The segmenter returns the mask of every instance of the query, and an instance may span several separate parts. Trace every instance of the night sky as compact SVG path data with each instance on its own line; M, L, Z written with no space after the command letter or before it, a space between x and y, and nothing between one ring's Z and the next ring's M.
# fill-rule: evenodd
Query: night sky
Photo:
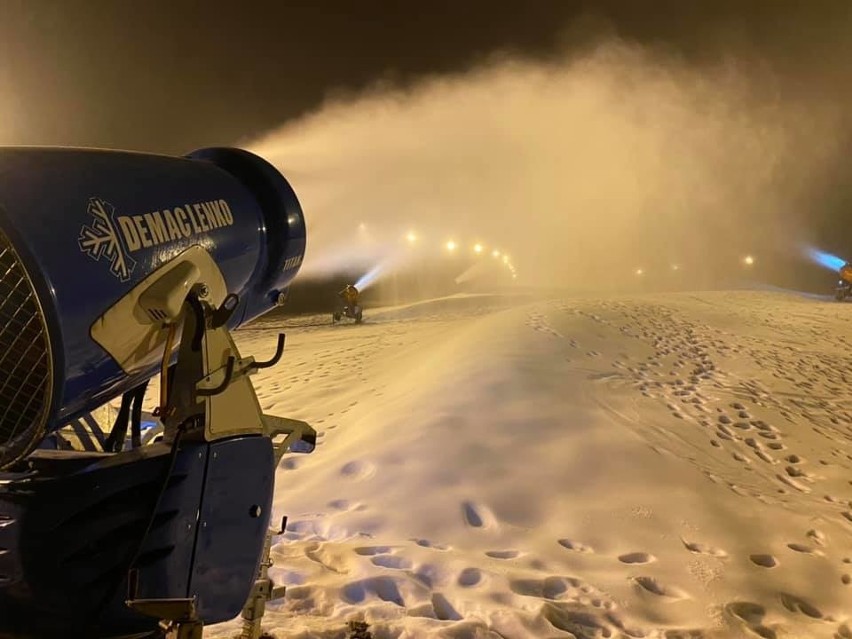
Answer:
M763 64L774 79L761 90L775 93L780 100L808 95L843 106L852 104L852 2L649 0L495 2L486 0L410 2L373 1L235 2L60 0L0 0L0 144L92 146L180 154L199 147L244 143L312 111L330 98L355 94L374 85L405 86L425 77L462 71L493 56L545 58L581 50L602 34L657 50L699 67L748 53L750 64ZM852 176L849 166L841 162L829 174L817 176L825 185L823 199L814 204L813 227L831 250L848 250ZM837 135L852 150L848 126Z
M377 82L404 84L423 76L460 70L497 52L547 57L557 51L579 47L601 30L682 56L698 65L727 56L732 46L747 46L791 82L782 90L819 90L838 98L848 97L852 47L836 48L848 39L852 2L658 1L546 2L500 3L482 0L411 2L322 2L221 2L98 0L0 0L0 143L101 146L174 153L212 144L230 144L252 137L316 107L327 96L357 91Z

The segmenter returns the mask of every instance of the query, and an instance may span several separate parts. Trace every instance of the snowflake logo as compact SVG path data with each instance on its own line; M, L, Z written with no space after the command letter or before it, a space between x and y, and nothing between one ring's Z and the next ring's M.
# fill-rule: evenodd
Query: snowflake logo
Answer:
M95 219L91 224L82 226L78 242L80 250L98 262L102 257L110 263L110 271L122 282L128 281L137 263L127 253L115 225L115 209L110 203L98 198L89 198L88 213Z

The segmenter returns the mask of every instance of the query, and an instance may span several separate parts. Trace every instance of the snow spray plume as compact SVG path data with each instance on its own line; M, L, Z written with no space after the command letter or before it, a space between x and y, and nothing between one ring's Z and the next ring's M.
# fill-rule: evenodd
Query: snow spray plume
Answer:
M354 283L355 288L362 292L375 283L387 266L387 264L383 262L376 265L359 278L355 284Z
M780 98L764 78L773 76L758 61L732 56L716 66L693 67L676 59L610 39L584 52L546 63L521 60L494 61L461 74L426 80L408 90L377 90L350 100L331 102L314 113L248 145L284 171L299 194L309 225L309 248L302 271L304 277L326 274L349 259L378 264L386 247L398 243L410 226L440 239L486 237L508 253L530 282L600 290L631 278L638 265L660 273L676 261L686 274L706 274L738 265L742 255L791 237L805 202L811 201L814 178L838 151L834 107L806 96ZM363 222L373 233L368 244L358 239L358 225Z
M845 260L835 255L810 247L805 249L806 253L811 261L818 265L831 271L837 272L846 262Z

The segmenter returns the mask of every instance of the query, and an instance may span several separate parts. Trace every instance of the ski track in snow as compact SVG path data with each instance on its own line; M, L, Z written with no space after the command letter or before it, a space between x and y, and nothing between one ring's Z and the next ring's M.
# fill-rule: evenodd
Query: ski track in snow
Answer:
M265 411L307 420L319 431L318 449L310 455L286 455L277 473L276 516L289 515L288 531L274 541L272 577L288 587L285 599L269 604L264 626L278 637L346 637L346 621L366 620L374 637L617 637L710 638L735 636L852 638L852 353L849 341L852 307L775 294L740 292L662 295L632 298L530 301L462 297L366 314L364 325L327 326L321 318L260 321L236 334L242 352L263 359L273 350L275 331L288 332L288 347L280 365L253 378ZM210 637L235 637L238 625L233 621L206 629Z

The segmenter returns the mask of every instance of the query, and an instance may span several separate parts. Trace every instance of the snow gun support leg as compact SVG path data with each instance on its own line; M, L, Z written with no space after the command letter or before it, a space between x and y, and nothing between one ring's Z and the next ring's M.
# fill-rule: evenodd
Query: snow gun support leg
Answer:
M283 596L283 588L275 588L268 575L272 535L282 533L287 521L284 517L280 532L269 529L274 471L285 452L310 453L316 445L316 432L306 422L263 414L249 376L258 370L274 366L282 357L285 344L285 334L279 334L275 355L269 360L260 363L252 357L242 358L225 325L239 302L235 296L229 296L219 308L210 308L196 296L191 296L186 303L182 341L171 387L167 392L169 399L160 409L165 428L164 439L174 447L183 438L200 439L212 445L222 445L248 438L267 442L266 468L262 470L268 490L262 505L259 499L248 508L249 517L260 521L249 541L244 533L239 535L255 549L252 569L245 593L238 599L232 597L231 602L241 604L244 629L241 636L256 639L261 634L260 623L268 600ZM203 624L196 612L196 599L131 600L127 602L130 608L155 614L168 623L171 638L180 639L200 639ZM238 476L252 471L242 466L228 473L229 481L236 482ZM265 460L256 458L252 462L262 469ZM212 461L220 459L218 452L213 452ZM202 529L209 523L201 521Z
M202 639L203 633L203 623L197 618L195 606L195 599L165 599L161 600L134 600L127 602L130 608L144 615L159 618L162 631L167 639Z
M286 530L287 518L283 517L280 529L276 530L269 529L266 537L257 579L255 583L251 594L242 611L242 629L239 639L259 639L262 632L261 621L265 613L266 603L282 598L285 594L286 586L275 586L268 573L268 569L273 565L270 555L273 536L281 534Z

